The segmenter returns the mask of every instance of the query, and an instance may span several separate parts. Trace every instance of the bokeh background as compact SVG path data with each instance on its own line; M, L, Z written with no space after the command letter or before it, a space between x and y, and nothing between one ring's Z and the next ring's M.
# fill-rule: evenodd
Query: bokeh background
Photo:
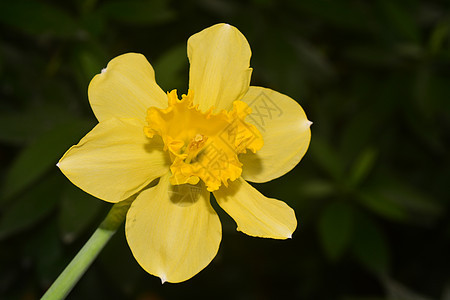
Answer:
M68 299L292 299L397 300L450 299L450 154L450 10L448 1L335 0L262 0L242 1L208 0L186 1L162 0L68 1L2 0L0 6L0 299L38 299L94 231L111 206L84 193L71 184L54 166L63 153L97 123L87 100L87 84L113 57L128 52L142 52L155 68L158 82L164 90L176 89L186 93L188 79L187 40L189 36L215 23L226 22L238 27L252 46L253 84L271 88L297 99L313 122L310 150L293 172L269 183L256 185L265 195L284 200L295 209L300 224L292 240L280 241L253 238L236 231L234 221L218 208L224 230L220 253L204 271L185 283L161 285L160 280L144 272L133 258L121 228L72 292Z

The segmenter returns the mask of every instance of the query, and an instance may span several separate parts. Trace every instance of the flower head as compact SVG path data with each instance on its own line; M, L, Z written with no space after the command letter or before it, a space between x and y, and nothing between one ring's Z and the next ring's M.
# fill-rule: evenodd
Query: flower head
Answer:
M194 35L188 40L188 55L190 63L189 91L179 99L176 90L166 93L156 84L153 68L141 54L129 53L116 57L91 81L88 92L90 104L99 122L79 143L68 150L57 165L76 186L101 199L114 203L136 196L128 212L125 226L127 241L138 263L148 272L160 277L162 281L179 282L189 279L208 265L217 253L221 239L221 223L210 202L210 192L214 194L217 203L236 221L238 230L252 236L282 239L290 238L297 225L294 211L282 201L265 197L245 181L266 182L285 174L297 164L306 152L310 139L310 124L302 108L291 98L269 89L250 86L251 69L249 63L251 52L247 40L236 28L226 24L217 24ZM158 183L150 185L156 178Z

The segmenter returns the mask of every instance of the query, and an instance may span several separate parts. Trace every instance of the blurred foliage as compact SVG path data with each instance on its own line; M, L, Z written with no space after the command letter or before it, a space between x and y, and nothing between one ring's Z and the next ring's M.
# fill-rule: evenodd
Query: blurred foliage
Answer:
M131 51L144 53L155 68L157 79L163 89L187 91L188 74L185 42L189 36L215 23L226 22L237 26L248 39L252 48L253 85L266 86L291 96L301 104L313 122L311 147L302 162L290 173L272 182L257 186L264 194L284 200L295 209L300 224L291 241L280 241L255 239L236 232L234 222L217 207L224 227L223 241L218 255L204 271L186 283L161 285L159 279L145 273L134 260L125 240L123 229L112 240L70 295L68 299L211 299L405 299L450 299L450 220L449 215L450 143L450 5L447 1L333 0L264 0L240 1L212 0L178 1L160 0L70 1L6 0L0 2L0 286L0 299L38 299L100 223L109 205L86 194L72 185L54 166L62 154L94 126L96 121L89 107L86 90L90 79L117 55Z

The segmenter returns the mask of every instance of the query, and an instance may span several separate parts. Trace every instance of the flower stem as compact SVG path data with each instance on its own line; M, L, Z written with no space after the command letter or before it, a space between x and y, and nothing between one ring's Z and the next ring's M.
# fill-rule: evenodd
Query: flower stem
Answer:
M115 204L111 209L106 217L87 242L77 254L56 280L42 297L41 300L45 300L64 299L69 294L72 289L89 267L112 236L123 222L129 207L130 207L132 200L126 200Z

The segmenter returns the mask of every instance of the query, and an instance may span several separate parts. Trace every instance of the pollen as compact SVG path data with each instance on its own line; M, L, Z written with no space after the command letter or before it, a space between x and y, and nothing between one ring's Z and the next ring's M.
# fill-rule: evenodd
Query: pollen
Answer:
M196 135L191 141L189 144L189 149L190 151L194 151L198 149L201 149L205 144L208 138L208 137L205 136L201 134L196 134Z
M194 105L194 93L191 89L187 95L182 95L182 100L178 99L177 92L174 90L168 93L168 107L164 109L153 107L148 108L146 121L148 125L143 128L147 137L152 138L156 135L160 135L164 142L164 148L169 154L172 163L170 169L172 173L170 180L172 185L189 184L197 184L201 179L209 191L217 190L222 184L228 187L228 180L233 181L240 177L242 170L242 164L239 160L238 155L249 150L255 153L263 146L262 136L255 126L245 121L245 117L251 113L251 108L245 103L241 101L235 101L230 111L223 110L214 114L213 107L205 112L199 110L198 105Z

